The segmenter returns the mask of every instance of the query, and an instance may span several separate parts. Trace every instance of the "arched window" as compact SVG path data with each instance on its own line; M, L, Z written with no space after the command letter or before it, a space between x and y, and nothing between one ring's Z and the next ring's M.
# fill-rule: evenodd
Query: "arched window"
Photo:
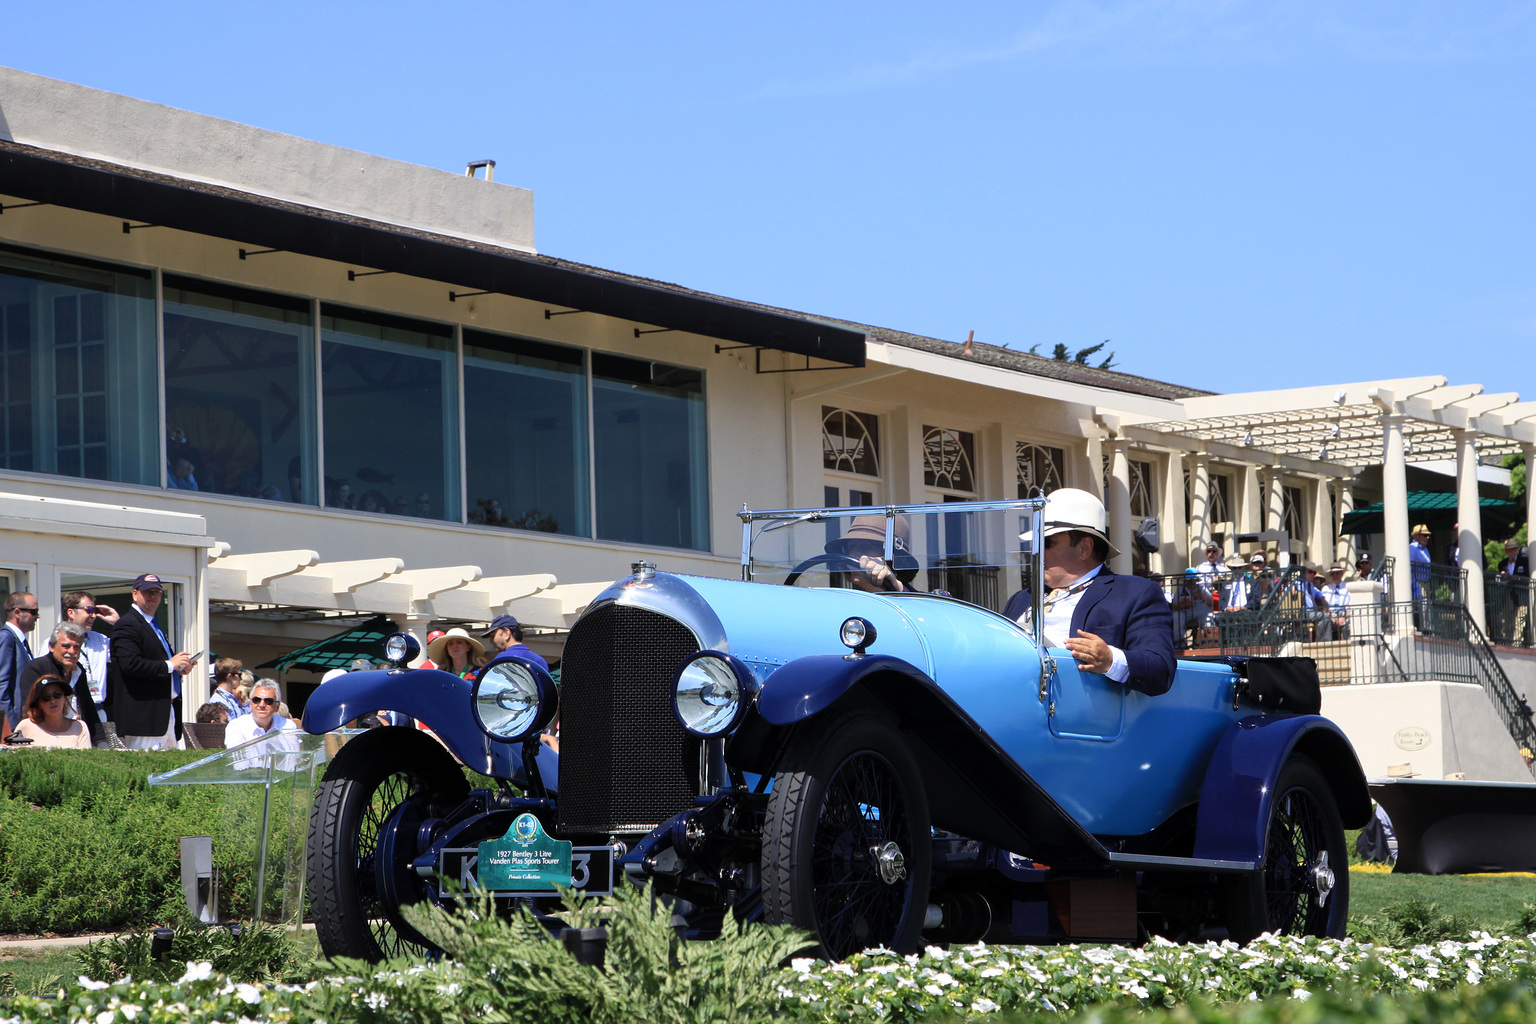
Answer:
M880 477L878 418L873 414L831 407L823 407L822 432L824 469L875 477Z
M924 425L924 478L927 486L957 491L975 493L974 461L974 436L970 432Z
M1018 497L1022 499L1047 495L1063 485L1064 467L1064 449L1021 441L1016 443L1016 462Z

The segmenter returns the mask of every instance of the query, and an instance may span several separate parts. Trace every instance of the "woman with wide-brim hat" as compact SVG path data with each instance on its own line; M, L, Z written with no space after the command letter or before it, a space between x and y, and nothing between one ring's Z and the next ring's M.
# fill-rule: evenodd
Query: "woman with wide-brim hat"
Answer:
M485 649L479 640L460 627L454 627L432 640L427 647L428 658L441 670L449 672L462 678L471 678L477 670Z
M872 592L906 591L911 589L908 585L916 576L920 568L916 559L910 552L910 529L906 517L895 516L892 530L894 571L883 559L887 517L883 515L866 515L852 518L846 533L825 545L826 553L843 555L858 562L860 570L850 574L855 587Z

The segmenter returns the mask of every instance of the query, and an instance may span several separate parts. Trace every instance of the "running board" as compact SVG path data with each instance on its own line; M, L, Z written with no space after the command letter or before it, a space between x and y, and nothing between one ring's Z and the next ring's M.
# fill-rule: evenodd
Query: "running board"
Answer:
M1136 870L1172 871L1198 873L1237 874L1252 873L1258 865L1253 861L1221 860L1109 852L1108 856L1111 866Z

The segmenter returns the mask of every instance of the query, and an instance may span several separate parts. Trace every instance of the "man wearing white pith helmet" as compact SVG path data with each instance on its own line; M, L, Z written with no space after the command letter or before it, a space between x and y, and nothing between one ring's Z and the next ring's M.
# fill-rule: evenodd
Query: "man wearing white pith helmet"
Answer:
M1161 588L1145 578L1112 573L1104 562L1117 551L1107 538L1107 516L1103 503L1090 493L1073 487L1051 491L1044 509L1043 576L1048 595L1045 602L1044 631L1048 646L1068 649L1082 670L1102 674L1111 680L1152 696L1164 693L1170 688L1175 668L1171 613ZM1023 624L1029 623L1031 597L1022 590L1010 599L1003 614Z

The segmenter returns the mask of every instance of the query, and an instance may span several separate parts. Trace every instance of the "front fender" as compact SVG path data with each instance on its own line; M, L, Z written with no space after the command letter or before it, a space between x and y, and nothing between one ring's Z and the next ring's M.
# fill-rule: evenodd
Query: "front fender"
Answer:
M1194 857L1221 860L1263 862L1274 784L1283 765L1292 754L1305 754L1318 764L1329 783L1345 828L1360 828L1373 813L1364 775L1350 742L1334 722L1317 715L1253 715L1234 723L1220 739L1208 766L1200 794Z
M384 710L403 713L427 725L466 766L485 775L512 780L521 774L521 744L493 740L475 725L470 707L473 684L450 673L430 668L401 671L368 671L347 673L321 685L307 701L302 720L303 729L314 735L329 732L367 713ZM558 784L558 755L540 743L537 764L545 786L553 792Z
M813 655L797 659L776 670L763 684L753 713L727 744L727 758L733 768L767 775L775 772L791 740L838 712L861 711L882 715L898 727L924 779L934 825L1060 866L1104 867L1109 853L928 675L908 662L892 656Z

